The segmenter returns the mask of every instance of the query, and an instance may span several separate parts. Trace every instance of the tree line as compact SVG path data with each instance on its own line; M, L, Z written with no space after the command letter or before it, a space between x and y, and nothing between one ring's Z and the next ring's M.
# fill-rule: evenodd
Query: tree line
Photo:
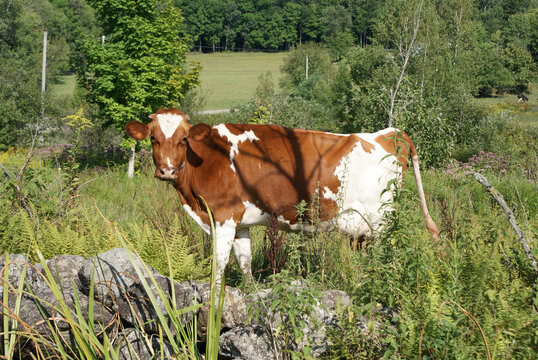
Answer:
M119 128L129 120L143 117L157 107L180 104L188 91L197 86L199 68L185 64L186 52L193 50L210 51L244 49L293 50L282 70L286 74L282 88L292 95L288 99L306 101L310 109L321 106L334 117L331 130L348 131L370 130L390 122L398 126L408 124L420 131L438 115L437 129L445 135L458 129L457 124L469 123L477 116L468 100L473 96L489 96L493 90L523 92L535 79L538 54L538 6L535 0L291 0L137 0L0 0L0 127L0 150L21 141L29 123L38 121L41 112L40 75L41 68L42 30L49 31L48 84L65 71L78 73L78 95L67 104L62 99L54 99L49 87L45 95L45 115L58 118L82 104L106 125L113 123ZM310 80L304 81L304 57L310 55Z

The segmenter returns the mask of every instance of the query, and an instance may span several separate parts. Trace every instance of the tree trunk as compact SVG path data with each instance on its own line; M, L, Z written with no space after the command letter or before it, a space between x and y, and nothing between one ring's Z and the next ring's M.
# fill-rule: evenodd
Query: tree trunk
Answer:
M130 154L128 165L128 176L129 178L133 178L134 177L134 173L135 155L135 146L133 145L131 149Z
M475 172L474 176L478 182L482 184L490 194L497 202L501 207L506 214L508 218L509 222L513 229L524 251L527 258L535 271L535 276L538 275L538 266L535 258L533 257L532 252L524 236L522 231L518 225L512 211L510 209L504 200L502 195L494 188L484 176L480 174Z

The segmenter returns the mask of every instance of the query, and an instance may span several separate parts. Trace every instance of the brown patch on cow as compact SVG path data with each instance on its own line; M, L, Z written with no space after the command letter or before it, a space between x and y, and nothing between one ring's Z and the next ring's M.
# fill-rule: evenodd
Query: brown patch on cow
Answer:
M246 125L240 124L231 126L227 124L227 128L234 134L240 134L252 130L261 141L246 141L238 143L238 153L234 155L235 174L244 192L237 197L254 203L264 212L271 213L277 208L282 208L281 216L292 225L297 224L297 215L296 204L304 200L309 208L317 209L317 213L310 210L303 220L310 221L318 220L327 221L337 213L337 205L334 200L324 198L323 194L326 186L332 193L337 193L340 183L334 173L342 158L352 150L358 140L353 136L345 137L311 130L289 129L272 125Z
M369 153L373 152L372 151L375 147L374 145L358 136L356 136L359 140L362 147L365 152Z
M200 141L208 137L211 133L212 129L209 125L202 123L201 123L190 128L189 132L188 133L188 137L194 139L192 140Z
M392 131L385 134L376 137L375 141L382 146L384 150L393 155L397 157L398 162L401 164L403 173L405 172L409 155L410 149L410 145L413 144L411 140L407 134L401 131Z

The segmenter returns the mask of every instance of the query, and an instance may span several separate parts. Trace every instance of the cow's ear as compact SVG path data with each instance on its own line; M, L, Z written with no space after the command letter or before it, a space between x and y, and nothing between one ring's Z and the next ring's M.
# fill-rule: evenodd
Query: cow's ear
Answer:
M203 140L209 136L211 132L211 128L208 124L201 123L190 128L188 135L188 139L192 139L196 141L200 141Z
M128 135L132 138L136 140L142 140L147 138L150 134L150 128L146 125L140 122L136 121L131 121L125 126L125 130L127 134Z

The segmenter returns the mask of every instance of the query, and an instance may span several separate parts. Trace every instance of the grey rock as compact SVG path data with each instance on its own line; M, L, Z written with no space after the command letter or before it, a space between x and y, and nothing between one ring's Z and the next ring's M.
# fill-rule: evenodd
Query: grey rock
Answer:
M141 283L134 283L126 290L126 295L116 299L116 308L122 320L133 326L137 326L139 321L143 324L144 330L149 333L157 334L159 329L157 321L158 317L155 307ZM172 286L175 293L175 304L176 310L181 310L197 304L194 290L190 282L179 283L161 275L154 275L154 279L157 284L162 290L169 304L171 305L172 293ZM175 336L177 330L171 320L164 304L163 299L159 296L156 288L150 278L145 278L149 288L156 300L157 307L167 320L167 324L170 328L173 336ZM195 311L190 311L181 315L179 319L183 327L190 323L194 317Z
M170 344L165 341L161 341L157 336L145 334L136 329L131 328L125 330L119 334L113 345L115 349L119 347L118 360L130 360L134 359L147 360L171 358L174 353L173 349Z
M225 288L224 302L221 323L221 329L230 329L244 323L247 319L247 303L243 294L239 289L227 286ZM210 284L197 281L191 281L193 288L196 292L197 300L200 303L205 303L209 301L210 297ZM205 305L199 310L198 317L198 332L199 338L204 341L207 330L207 323L209 315L209 305Z
M65 292L67 291L72 292L74 284L77 289L81 287L78 278L78 273L87 260L83 257L74 255L58 255L53 258L45 261L45 263L57 285ZM45 276L45 271L43 265L40 263L36 265L36 269L40 271Z
M267 359L267 360L275 358L271 341L271 337L261 325L253 324L241 325L221 335L219 342L219 355L224 358L231 359L254 360Z
M3 293L4 289L8 289L8 291L12 292L18 288L22 278L24 285L23 290L28 290L26 285L30 285L33 288L38 277L38 274L34 266L26 255L14 254L5 255L5 254L0 257L0 300ZM8 283L4 285L5 273L6 269L8 272ZM22 277L24 271L24 279Z
M127 288L138 281L138 275L127 251L123 248L115 248L85 261L78 274L81 285L82 292L88 296L93 273L94 296L107 306L112 307L116 299L124 294ZM155 275L156 271L142 262L138 257L131 253L134 262L138 268L146 276L150 274Z
M338 290L328 290L322 292L310 301L313 304L311 313L302 315L301 319L304 323L302 339L297 339L292 345L294 351L301 351L307 344L311 350L311 356L317 357L322 355L329 350L329 343L326 335L327 327L333 327L337 321L336 316L337 312L351 305L351 299L345 292ZM261 316L257 319L265 324L270 325L270 327L275 328L288 321L285 314L269 310L271 303L279 295L273 293L272 289L262 289L255 293L248 296L249 303L256 312ZM299 296L305 296L305 294L300 294L310 285L305 281L301 279L292 282L286 286L286 291L295 293ZM286 346L277 339L277 346Z
M322 297L321 303L328 311L332 312L338 309L338 308L343 309L351 306L351 299L349 295L343 291L339 290L328 290L321 293Z
M44 273L42 264L32 265L25 255L9 255L9 268L8 283L0 286L0 300L5 289L9 290L8 303L12 325L15 321L19 322L19 328L30 328L36 332L49 337L52 335L50 328L47 323L51 324L56 331L68 330L70 326L66 319L66 315L60 304L60 300L64 303L72 314L76 312L75 291L68 281L69 277L73 278L78 273L78 268L73 269L68 263L73 264L77 261L70 261L64 262L60 260L61 265L57 268L61 272L59 284L63 281L64 285L56 284L63 290L61 294L63 299L58 299L51 289L48 279ZM98 304L94 304L94 321L104 326L112 322L113 316L109 311ZM79 307L83 316L87 318L89 302L86 296L77 292ZM22 294L19 293L19 285L24 267L26 267ZM6 254L0 257L0 269L5 269L6 263ZM19 295L20 295L19 312L15 312ZM53 260L48 260L49 265ZM0 278L4 279L3 273ZM52 275L56 274L56 269Z

